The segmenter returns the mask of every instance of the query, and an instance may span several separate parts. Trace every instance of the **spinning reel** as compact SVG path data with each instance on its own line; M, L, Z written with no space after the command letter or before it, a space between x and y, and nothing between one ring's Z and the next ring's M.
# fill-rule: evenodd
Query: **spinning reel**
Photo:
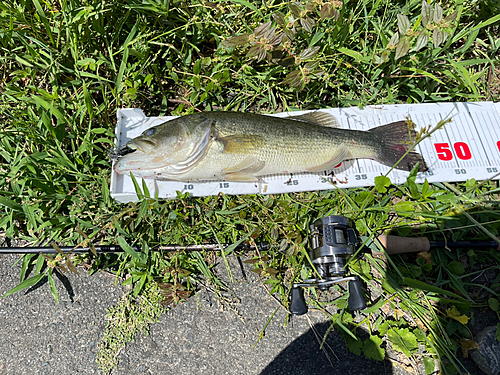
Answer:
M294 283L291 291L290 312L295 315L302 315L307 312L307 308L303 295L303 287L317 287L322 291L326 291L333 285L344 282L348 282L349 295L348 304L348 308L353 311L366 309L366 303L362 294L360 281L354 276L346 276L346 266L348 261L355 251L360 242L357 234L355 230L352 226L351 220L343 216L327 216L317 220L310 226L312 234L311 245L312 250L309 252L309 256L315 269L313 274L317 277L305 280L301 283Z

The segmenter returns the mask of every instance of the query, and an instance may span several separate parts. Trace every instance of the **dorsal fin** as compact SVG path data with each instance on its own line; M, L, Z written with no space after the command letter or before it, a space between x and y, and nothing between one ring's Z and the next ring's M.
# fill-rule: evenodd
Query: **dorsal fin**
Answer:
M340 127L338 120L332 115L328 113L319 111L310 112L305 114L299 115L294 116L294 115L290 116L289 119L305 122L326 127Z

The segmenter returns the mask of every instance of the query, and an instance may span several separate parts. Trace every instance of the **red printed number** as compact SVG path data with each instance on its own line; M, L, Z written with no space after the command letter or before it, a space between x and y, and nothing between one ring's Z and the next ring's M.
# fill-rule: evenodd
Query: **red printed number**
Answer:
M437 143L434 144L437 153L440 160L448 161L453 159L453 154L450 149L450 145L447 143ZM458 158L462 160L468 160L472 158L471 152L467 144L463 142L458 142L452 145ZM499 148L500 150L500 143Z
M438 155L438 159L448 161L453 159L453 155L450 149L449 148L449 144L447 143L436 143L434 145L436 149Z
M469 148L467 144L463 142L458 142L454 144L454 147L457 157L462 160L467 160L471 159L471 153Z

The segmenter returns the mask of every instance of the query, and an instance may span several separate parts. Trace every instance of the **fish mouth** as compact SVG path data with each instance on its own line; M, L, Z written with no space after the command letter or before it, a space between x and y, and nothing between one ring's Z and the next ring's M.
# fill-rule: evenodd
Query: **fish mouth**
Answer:
M149 153L155 148L157 144L154 140L144 139L135 139L130 141L125 145L125 146L134 151L140 151L144 153Z
M113 150L109 153L109 156L111 160L115 161L128 154L135 152L138 148L134 145L127 145L127 144L120 147L118 147Z

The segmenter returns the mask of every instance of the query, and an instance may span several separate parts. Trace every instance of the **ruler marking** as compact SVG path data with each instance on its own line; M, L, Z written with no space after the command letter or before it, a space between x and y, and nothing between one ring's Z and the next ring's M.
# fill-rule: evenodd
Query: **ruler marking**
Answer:
M482 127L485 134L488 133L490 141L488 144L491 155L497 155L495 158L495 164L499 166L500 162L498 156L500 156L500 144L497 143L500 141L500 133L498 130L498 125L500 125L500 116L493 112L487 112L486 114L491 125L490 130L486 125L486 121L484 121L485 125ZM484 119L486 113L481 112ZM497 125L497 127L494 126L495 122Z
M478 138L483 150L486 150L487 146L488 145L484 144L483 140L481 136L478 128L481 126L475 122L474 118L470 112L469 112L471 119L478 134ZM489 157L489 153L485 151L484 156L486 158L488 165L490 165L491 167L492 164ZM484 114L482 111L481 114L484 120Z
M474 120L478 126L478 132L484 148L491 157L488 158L491 165L496 165L500 164L499 155L499 149L496 144L500 137L494 124L500 124L500 119L496 119L497 115L491 112L479 112L479 114L475 113L473 117ZM489 124L493 125L488 127Z
M480 135L478 124L476 124L470 112L468 112L468 117L472 122L474 128L470 127L471 135L471 139L474 140L474 148L472 156L474 160L477 167L483 167L485 166L484 162L486 161L487 164L490 164L489 156L485 149L482 139ZM469 128L466 123L463 127Z

